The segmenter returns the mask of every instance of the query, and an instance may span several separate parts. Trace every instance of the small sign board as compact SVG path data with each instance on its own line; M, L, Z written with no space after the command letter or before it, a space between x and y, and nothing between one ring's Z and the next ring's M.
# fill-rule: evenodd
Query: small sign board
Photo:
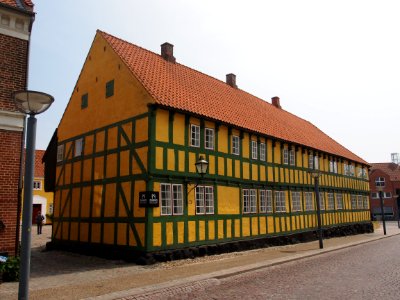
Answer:
M147 191L143 192L139 192L139 207L158 207L159 205L159 192Z

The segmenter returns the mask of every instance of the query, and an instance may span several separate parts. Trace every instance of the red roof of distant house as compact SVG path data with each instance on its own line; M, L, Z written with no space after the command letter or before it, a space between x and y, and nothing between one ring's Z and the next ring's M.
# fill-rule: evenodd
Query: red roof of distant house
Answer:
M380 170L387 174L390 178L391 181L400 181L400 166L397 164L390 162L386 162L388 163L371 163L371 167L372 166L370 170L371 173L376 170Z
M364 164L368 164L367 162L338 143L309 122L273 105L242 90L232 87L224 82L209 76L178 63L168 62L159 55L101 31L98 31L105 39L134 75L143 85L155 100L155 103L163 106L192 113L229 124L261 134L277 138L292 143L309 147L321 151L342 157Z
M42 163L42 159L45 152L45 150L35 150L35 166L34 177L44 177L44 164Z
M0 3L11 6L15 8L18 8L23 9L29 11L33 11L33 9L34 5L32 1L28 0L0 0Z

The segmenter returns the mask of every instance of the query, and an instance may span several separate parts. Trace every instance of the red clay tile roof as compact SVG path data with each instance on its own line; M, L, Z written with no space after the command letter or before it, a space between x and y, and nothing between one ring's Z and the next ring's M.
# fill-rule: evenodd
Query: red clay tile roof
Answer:
M390 177L391 181L400 181L400 166L396 164L391 162L386 162L388 163L371 163L371 167L372 166L370 170L371 173L376 170L380 170L387 174Z
M261 134L273 137L296 144L302 145L345 158L364 164L368 163L335 141L309 122L273 105L242 90L230 86L224 82L180 64L168 62L159 55L103 32L97 31L108 43L155 100L156 104L192 113L229 124Z
M43 156L45 152L45 150L35 150L35 166L34 177L44 177L44 164L42 161Z
M32 1L30 0L0 0L0 3L11 6L17 8L24 9L29 11L33 11L33 7L34 5Z

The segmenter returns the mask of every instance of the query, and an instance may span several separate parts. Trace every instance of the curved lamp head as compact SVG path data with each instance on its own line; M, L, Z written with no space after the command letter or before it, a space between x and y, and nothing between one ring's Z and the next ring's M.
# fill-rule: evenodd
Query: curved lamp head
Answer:
M309 174L315 179L319 177L321 173L317 170L311 170L313 171L309 171Z
M198 160L195 164L197 173L203 176L207 173L209 163L205 160L203 156L200 156Z
M13 99L19 111L25 114L34 115L39 114L47 110L54 101L54 97L48 94L42 92L25 90L23 91L18 91L13 93Z

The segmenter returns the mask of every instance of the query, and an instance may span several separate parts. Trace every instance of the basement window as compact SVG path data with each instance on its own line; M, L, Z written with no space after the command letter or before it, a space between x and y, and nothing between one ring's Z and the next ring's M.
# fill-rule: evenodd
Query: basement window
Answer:
M108 98L114 95L114 80L112 80L106 83L106 98Z

